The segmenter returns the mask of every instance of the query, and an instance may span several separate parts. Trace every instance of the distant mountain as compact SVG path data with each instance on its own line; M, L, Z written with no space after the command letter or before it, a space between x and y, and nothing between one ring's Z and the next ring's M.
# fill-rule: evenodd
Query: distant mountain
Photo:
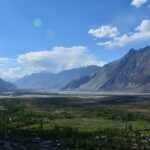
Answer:
M92 75L99 71L100 67L93 65L91 66L79 68L68 70L63 71L59 73L35 73L28 76L26 76L16 81L15 84L18 88L25 89L44 89L55 90L59 90L63 88L70 82L75 79L85 76Z
M131 49L124 57L116 61L107 64L99 70L99 72L93 77L82 84L78 83L80 79L73 82L69 84L66 90L70 88L71 90L75 89L77 90L90 91L121 91L140 92L150 92L150 46L149 46L142 49L138 50ZM76 87L75 85L80 85Z
M16 88L16 86L9 82L7 82L0 78L0 91L6 91L15 90Z
M91 80L94 76L96 74L89 76L84 76L74 80L68 83L62 90L73 90L78 88L82 85L86 83Z

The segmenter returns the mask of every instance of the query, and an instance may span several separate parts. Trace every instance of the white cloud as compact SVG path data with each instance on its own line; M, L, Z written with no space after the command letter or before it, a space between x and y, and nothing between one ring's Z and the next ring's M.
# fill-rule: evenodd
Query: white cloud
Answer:
M11 59L7 58L0 58L0 63L5 63L9 61Z
M42 71L58 72L63 70L66 69L70 69L78 67L96 64L102 66L104 63L105 62L97 61L92 54L88 52L88 51L85 47L79 46L77 47L72 47L68 48L62 47L54 47L52 50L48 51L32 52L21 55L17 59L19 63L23 64L25 66L31 71L37 72Z
M21 76L22 75L22 71L19 72L19 68L20 64L17 64L19 63L15 60L17 59L4 58L0 58L0 77L7 79L9 78L10 79L16 78ZM18 69L18 73L17 71Z
M23 69L19 67L15 67L17 68L9 68L6 70L4 69L0 71L1 72L1 76L6 79L12 79L10 80L15 79L20 77L24 74L22 74Z
M123 46L128 43L138 41L149 40L150 38L150 20L143 20L140 25L136 27L133 33L128 33L127 35L127 33L120 36L114 37L112 40L104 42L100 42L97 44L101 46L112 47L119 46Z
M139 26L138 27L137 26L135 30L139 31L140 32L150 32L150 20L143 20Z
M142 5L148 2L148 0L132 0L131 5L136 7L137 8L141 7Z
M104 37L108 37L108 38L117 36L119 33L117 28L115 27L110 26L106 25L107 26L102 26L98 28L92 29L90 29L88 33L95 37L101 38Z
M62 47L55 47L51 50L42 51L32 52L27 53L19 55L16 59L6 59L7 60L8 61L2 64L0 61L0 65L2 65L2 67L0 69L1 77L6 78L12 79L21 77L25 75L37 72L45 71L46 72L61 72L59 71L75 68L82 67L90 65L95 65L102 66L106 63L105 62L97 60L87 49L86 47L80 46L77 46L73 47L68 47L70 48ZM4 61L5 59L1 58L0 59Z

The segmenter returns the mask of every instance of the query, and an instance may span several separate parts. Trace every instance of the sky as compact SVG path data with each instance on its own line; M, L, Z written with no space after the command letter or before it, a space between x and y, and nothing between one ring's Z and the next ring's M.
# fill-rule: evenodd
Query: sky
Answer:
M109 62L118 59L128 52L132 48L139 49L148 45L150 40L150 0L116 0L114 1L106 0L34 0L1 0L0 3L0 77L9 80L14 80L26 75L27 75L37 72L59 72L63 70L92 65L97 65L102 66Z

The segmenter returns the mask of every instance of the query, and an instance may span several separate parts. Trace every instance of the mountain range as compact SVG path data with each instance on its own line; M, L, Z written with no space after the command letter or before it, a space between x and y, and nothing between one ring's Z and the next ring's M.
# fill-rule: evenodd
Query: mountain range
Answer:
M18 80L14 83L18 88L23 89L37 89L60 90L66 86L67 84L73 80L77 79L84 76L91 75L92 75L98 72L100 68L100 67L92 65L92 66L77 68L69 70L66 70L59 73L45 73L43 72L39 73L35 73L28 76L26 76Z
M148 46L144 48L139 50L131 49L125 56L120 59L107 64L104 67L100 68L99 72L88 80L88 81L83 83L79 82L81 78L75 81L75 80L70 83L66 86L65 90L69 90L86 91L116 91L137 92L150 92L150 46ZM82 81L85 78L83 77L82 76ZM86 76L85 79L87 78Z
M7 82L0 78L0 91L7 91L16 89L16 87L19 89L38 89L49 90L78 91L95 91L99 92L100 91L111 92L115 91L120 92L118 91L133 92L150 92L150 46L146 47L138 50L132 49L124 56L118 60L116 60L107 64L102 67L94 66L83 67L64 71L57 73L47 73L43 72L39 73L34 73L30 75L24 77L14 82L14 84Z

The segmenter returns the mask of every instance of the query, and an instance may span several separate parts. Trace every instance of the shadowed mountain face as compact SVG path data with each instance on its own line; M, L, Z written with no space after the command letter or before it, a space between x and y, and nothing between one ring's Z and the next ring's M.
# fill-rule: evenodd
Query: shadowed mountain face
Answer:
M81 86L75 89L77 90L90 91L121 91L140 92L150 92L150 47L146 47L137 51L138 50L131 49L128 54L127 54L122 58L121 59L108 64L101 68L99 72L87 82L82 84L77 84ZM80 78L79 80L76 82L79 82ZM76 84L75 81L74 84ZM69 86L68 89L70 88Z
M26 76L16 81L15 84L18 88L25 89L44 89L55 90L59 90L65 87L71 81L76 79L87 75L91 75L99 71L100 67L94 66L87 66L89 67L78 68L76 69L66 70L59 73L35 73L31 75L27 76Z
M86 83L92 79L94 75L92 76L87 76L81 77L72 81L65 86L62 90L73 90L80 87L82 85Z
M146 48L139 51L131 50L130 50L128 54L120 60L118 65L117 65L115 70L114 70L112 75L110 79L101 87L100 86L99 90L129 90L131 89L135 91L148 92L150 92L150 47L146 47Z
M9 82L7 82L3 80L0 78L0 91L4 91L15 90L16 88L16 86Z

